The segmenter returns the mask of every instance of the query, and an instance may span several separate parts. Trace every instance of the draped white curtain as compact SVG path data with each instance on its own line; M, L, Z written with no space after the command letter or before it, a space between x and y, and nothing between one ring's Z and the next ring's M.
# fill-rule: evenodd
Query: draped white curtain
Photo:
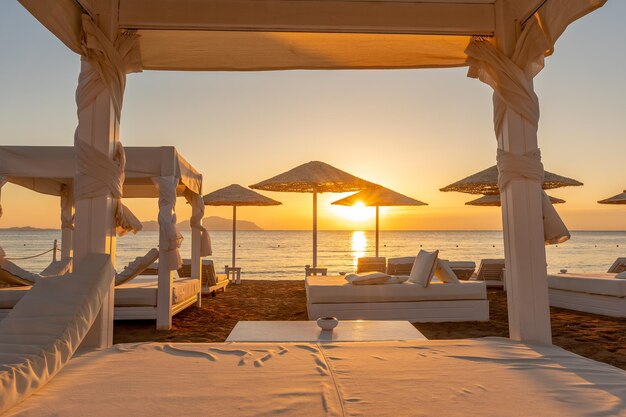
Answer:
M494 127L497 138L502 133L504 116L507 109L518 113L532 128L537 129L540 115L538 98L534 92L533 79L544 66L544 57L552 53L556 41L570 23L604 4L607 0L571 0L567 2L548 1L525 23L515 46L514 54L510 57L495 47L491 40L478 37L472 39L466 50L469 67L468 76L479 79L493 87ZM505 189L512 179L524 178L543 183L543 166L540 160L540 151L537 149L525 155L515 155L499 150L498 156L499 182L500 190ZM569 232L544 192L543 199L544 241L548 244L560 243L569 239Z
M6 176L0 176L0 218L2 217L3 213L3 209L1 203L1 195L3 186L8 182L8 177ZM0 245L0 262L4 259L5 255L5 253L2 247Z
M68 187L64 185L61 189L60 205L61 207L61 228L64 229L74 230L74 214L68 215L72 211L67 209L73 206L73 196L71 191Z
M212 255L212 247L209 233L208 233L207 229L202 226L202 221L204 214L205 206L202 198L199 194L195 193L188 189L186 189L184 195L187 201L192 207L192 213L196 213L190 217L190 225L192 229L200 230L200 256L203 257Z
M155 177L152 180L159 191L159 212L158 216L159 230L159 238L160 262L164 262L170 271L179 269L182 265L182 260L179 251L183 238L176 225L177 219L175 211L176 199L176 189L178 182L178 178L171 176Z

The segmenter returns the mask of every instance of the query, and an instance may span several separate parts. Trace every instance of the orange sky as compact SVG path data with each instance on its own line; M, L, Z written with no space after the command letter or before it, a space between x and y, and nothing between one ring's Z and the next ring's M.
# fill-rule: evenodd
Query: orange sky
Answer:
M437 191L441 187L495 164L496 144L493 133L490 87L465 76L466 68L438 70L356 71L295 71L252 73L203 73L149 72L129 75L121 125L121 137L126 146L174 145L205 177L204 192L209 192L235 182L247 186L312 160L317 159L430 204L425 207L385 209L380 221L382 229L501 229L499 209L463 206L473 196ZM545 169L583 181L586 186L555 190L550 194L568 201L557 208L571 230L626 230L626 207L599 206L596 201L621 192L626 186L624 159L626 152L626 83L623 77L626 59L621 20L626 14L626 2L609 2L603 8L574 24L557 43L555 52L534 82L541 104L539 139ZM74 94L80 61L15 2L0 3L0 56L5 57L0 74L0 124L3 128L0 144L47 145L71 145L76 122ZM21 226L58 227L58 200L8 185L2 191L3 214L0 227ZM311 227L311 195L267 192L268 196L284 203L281 207L239 209L239 218L251 220L266 229L307 229ZM330 207L330 203L346 194L330 194L319 197L319 229L373 229L373 217L353 222ZM155 220L157 201L137 200L124 202L143 220ZM207 215L230 216L231 209L207 207ZM182 199L178 203L179 219L185 218L190 212Z

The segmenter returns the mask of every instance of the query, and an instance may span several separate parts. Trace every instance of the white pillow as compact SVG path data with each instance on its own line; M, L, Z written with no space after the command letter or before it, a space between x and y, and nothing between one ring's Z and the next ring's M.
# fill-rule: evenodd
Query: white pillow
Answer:
M415 259L408 281L418 284L425 288L428 286L434 274L437 263L438 251L430 252L420 250Z
M626 271L624 271L620 273L615 276L615 278L624 279L626 279Z
M390 276L384 273L378 272L366 272L364 273L354 273L346 275L346 279L350 284L355 285L371 285L384 284L388 279L389 281Z
M440 259L438 259L436 269L435 274L442 282L447 283L454 283L458 284L459 281L456 275L449 265L449 261Z
M392 284L400 284L405 282L408 281L409 277L410 276L404 275L399 275L397 276L392 276L384 283L385 285Z

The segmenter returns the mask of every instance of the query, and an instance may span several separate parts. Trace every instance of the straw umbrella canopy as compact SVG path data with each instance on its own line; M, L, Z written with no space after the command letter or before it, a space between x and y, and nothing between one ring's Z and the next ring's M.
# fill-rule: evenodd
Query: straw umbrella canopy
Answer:
M598 203L603 204L626 204L626 190L624 190L624 192L603 200L598 201Z
M236 210L238 206L270 206L281 205L282 203L262 195L237 184L233 184L205 195L203 199L205 205L218 206L232 206L233 210L232 239L232 267L235 268L236 256Z
M497 166L493 166L440 189L440 191L447 192L453 191L474 194L494 195L501 194L498 185L498 171ZM546 171L544 173L544 181L542 187L544 190L558 188L568 186L583 186L582 182Z
M312 161L294 168L284 173L250 186L250 188L269 191L282 192L288 192L313 193L313 268L317 267L317 194L327 192L338 193L356 191L376 187L376 185L332 166L323 162L317 161Z
M384 206L423 206L428 204L412 198L389 189L381 186L377 188L364 190L334 202L331 204L336 205L351 206L360 202L367 206L374 206L376 211L376 257L379 257L379 207Z
M486 195L471 201L466 202L465 205L478 206L495 206L500 207L501 205L500 194L496 194L494 195ZM565 203L565 200L564 200L550 196L548 196L552 204L558 204Z

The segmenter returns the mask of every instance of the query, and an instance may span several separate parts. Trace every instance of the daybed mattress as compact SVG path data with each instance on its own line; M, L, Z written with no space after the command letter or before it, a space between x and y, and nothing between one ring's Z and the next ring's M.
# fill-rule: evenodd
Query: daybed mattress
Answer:
M139 276L127 283L119 286L115 288L115 307L146 306L157 306L157 276ZM200 290L199 279L183 278L179 278L174 280L172 288L172 303L177 304L188 299L197 294Z
M300 343L152 344L120 345L74 358L47 386L9 411L6 416L91 416L173 416L182 417L204 415L227 416L465 416L568 416L626 416L626 371L587 359L556 347L531 346L506 339L488 338L475 340L463 340L318 344Z
M621 298L626 297L626 279L615 278L615 274L598 273L596 274L568 274L548 275L548 284L550 289L555 289L576 292L612 296Z
M400 284L370 285L353 285L347 282L344 276L308 276L306 280L307 301L311 304L350 303L373 303L427 301L460 300L483 300L487 299L486 287L484 282L474 282L462 281L458 284L449 284L438 282L432 282L426 289L420 285L407 282Z

